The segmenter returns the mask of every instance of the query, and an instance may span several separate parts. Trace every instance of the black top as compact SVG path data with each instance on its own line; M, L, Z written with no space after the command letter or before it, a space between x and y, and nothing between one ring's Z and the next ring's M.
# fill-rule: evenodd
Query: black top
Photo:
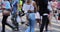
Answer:
M47 7L48 5L48 0L37 0L38 3L37 5L39 5L39 9L40 7L39 11L41 15L45 13L49 13L49 11ZM36 0L35 0L35 1L36 1Z

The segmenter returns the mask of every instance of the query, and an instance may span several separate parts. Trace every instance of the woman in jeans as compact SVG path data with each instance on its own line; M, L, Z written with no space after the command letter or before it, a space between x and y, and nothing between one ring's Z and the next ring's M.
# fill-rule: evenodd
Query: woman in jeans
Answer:
M10 4L8 0L4 0L3 2L2 0L2 8L3 12L2 10L3 17L2 22L2 32L5 32L5 25L7 25L13 29L15 28L7 23L7 19L10 14L11 10L11 8Z
M29 26L26 30L25 32L34 32L35 23L36 23L35 15L34 11L35 13L37 9L36 8L36 3L34 1L30 0L26 0L26 1L23 5L23 10L26 14L29 22ZM36 10L35 11L35 9L36 9Z

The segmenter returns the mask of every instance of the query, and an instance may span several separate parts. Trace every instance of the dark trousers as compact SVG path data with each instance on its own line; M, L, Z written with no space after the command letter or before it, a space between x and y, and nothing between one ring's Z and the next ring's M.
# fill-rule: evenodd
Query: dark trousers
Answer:
M40 28L40 32L43 32L44 27L44 25L47 32L48 28L49 20L47 15L45 15L44 17L43 15L42 23Z
M9 25L6 20L7 20L8 16L3 15L2 24L2 32L5 32L5 25L7 25L13 29L13 26Z

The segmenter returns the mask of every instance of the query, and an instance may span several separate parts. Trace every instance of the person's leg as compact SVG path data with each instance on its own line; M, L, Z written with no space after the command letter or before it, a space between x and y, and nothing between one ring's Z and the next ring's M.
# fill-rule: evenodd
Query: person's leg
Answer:
M40 29L40 32L43 32L44 27L45 23L43 19Z
M19 27L19 25L17 21L17 11L15 7L12 12L12 19L11 17L12 22L16 29L16 30L20 30L18 29Z
M29 31L34 32L35 25L36 21L35 20L31 20L30 26L31 24L30 29L31 30Z
M6 25L13 29L14 29L14 27L7 23L5 23Z
M45 26L46 24L45 28L46 30L44 31L48 31L48 28L49 20L47 15L46 20L47 18L46 22Z
M31 20L29 18L29 25L25 32L30 32L30 27L31 21L30 23Z
M35 25L36 21L35 16L34 14L30 14L29 18L30 16L29 21L29 26L27 30L24 32L34 32Z
M29 26L25 32L34 32L35 22L34 21L36 20L31 21L33 20L29 19Z
M20 21L21 19L21 24L22 24L26 23L22 21L22 17L24 16L20 15L23 13L20 11L19 11Z
M16 14L15 21L15 25L17 29L18 32L19 29L19 25L17 21L17 16Z
M36 19L39 24L39 30L41 26L41 20L40 19Z
M40 19L36 19L37 23L39 23L39 26L41 24L41 20Z
M19 30L18 27L19 29L19 25L17 21L17 15L13 15L13 17L12 22L16 29L17 30Z
M40 32L43 32L44 27L46 23L46 19L47 21L46 17L48 16L43 16L42 21L41 27L40 28Z
M2 32L5 32L5 26L6 20L8 16L3 15L2 24Z
M30 15L30 21L31 19L30 23L31 21L30 26L30 32L35 32L35 30L34 30L36 22L35 15L36 14L32 13Z

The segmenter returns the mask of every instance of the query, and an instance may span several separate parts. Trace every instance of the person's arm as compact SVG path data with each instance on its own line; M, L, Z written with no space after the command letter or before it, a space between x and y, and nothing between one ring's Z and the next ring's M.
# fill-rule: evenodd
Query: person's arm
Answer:
M25 13L27 13L26 6L24 3L22 9L24 12Z
M19 0L15 0L13 4L17 3L17 16L18 14L18 10L19 4Z
M37 12L37 7L36 2L33 2L34 10L34 12Z
M55 6L53 1L51 5L52 9L52 13L54 10L54 6Z
M19 0L16 0L17 3L17 7L19 7ZM18 9L18 8L17 9Z

